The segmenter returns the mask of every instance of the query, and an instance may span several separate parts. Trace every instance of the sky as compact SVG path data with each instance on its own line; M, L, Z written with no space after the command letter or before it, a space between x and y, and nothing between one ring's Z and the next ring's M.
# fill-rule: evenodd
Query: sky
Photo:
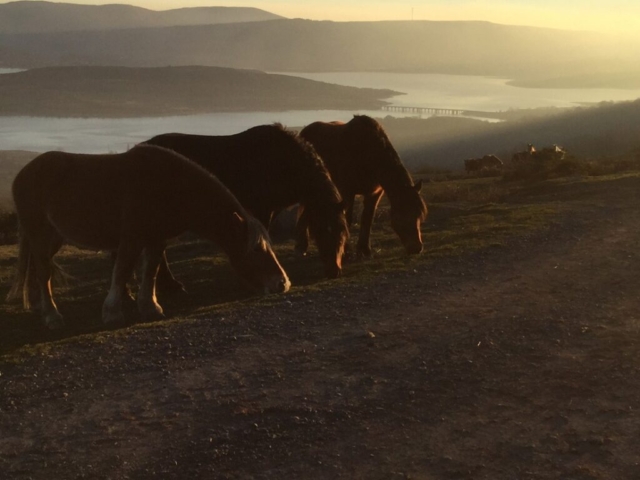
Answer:
M221 1L191 0L182 1L170 0L116 0L112 1L68 0L66 3L98 4L113 3L126 3L156 10L196 6L244 6L260 8L286 17L319 20L351 21L398 20L455 20L481 20L514 25L527 25L576 30L587 30L629 35L637 35L640 30L640 0L425 0L272 0L225 0ZM0 0L1 4L8 0Z

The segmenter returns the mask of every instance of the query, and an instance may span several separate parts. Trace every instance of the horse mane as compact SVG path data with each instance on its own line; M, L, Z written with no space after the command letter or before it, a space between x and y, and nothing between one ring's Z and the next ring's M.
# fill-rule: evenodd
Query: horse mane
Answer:
M296 166L300 168L300 173L304 180L300 185L302 203L314 205L318 205L324 203L337 204L341 202L342 198L337 188L331 178L330 174L323 161L311 143L303 138L296 132L283 126L281 123L276 122L262 127L275 128L282 132L284 140L290 143L297 149L303 152L302 159L297 160Z
M264 227L260 221L251 215L247 215L247 235L246 252L250 252L258 243L260 241L264 239L268 242L270 242L270 238L268 232Z
M419 192L416 192L416 195L406 195L404 207L405 208L413 213L422 222L426 221L427 213L427 207L425 202Z
M170 158L174 161L179 158L184 166L180 167L186 171L190 170L196 173L201 179L199 183L205 182L207 191L213 188L218 194L219 202L227 202L229 207L236 210L244 215L247 215L247 211L236 197L222 181L218 177L202 166L184 155L165 147L149 144L142 143L136 145L122 155L133 155L140 154L145 156L150 159L155 168L161 168L162 162ZM163 155L157 153L162 151Z
M422 221L426 220L427 210L426 205L420 194L413 189L414 183L410 174L402 162L399 155L393 146L386 132L380 123L367 115L355 115L346 125L350 128L357 129L358 145L371 145L373 150L382 151L384 155L377 155L375 160L379 162L378 166L382 172L385 180L383 187L390 196L403 196L403 207L412 213ZM415 192L415 195L410 193L409 189Z
M376 159L380 164L377 166L383 171L385 176L389 178L395 186L402 186L413 185L412 179L401 160L399 155L392 144L386 132L380 123L371 117L364 115L355 115L346 125L350 128L355 129L357 133L359 149L363 145L370 145L373 151L383 152L383 155L377 155Z

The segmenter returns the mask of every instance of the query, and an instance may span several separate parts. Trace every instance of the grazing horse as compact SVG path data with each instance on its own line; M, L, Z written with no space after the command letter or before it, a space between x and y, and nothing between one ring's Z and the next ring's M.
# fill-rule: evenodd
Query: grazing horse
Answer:
M566 155L566 149L555 144L551 147L546 147L539 151L532 152L532 159L543 162L544 161L559 161L564 159Z
M465 170L468 173L476 172L481 170L481 159L475 158L472 158L464 160Z
M310 124L300 132L300 136L311 143L323 159L347 206L347 220L351 225L355 195L363 195L364 199L360 233L357 245L357 252L365 256L371 256L370 233L375 211L384 192L389 196L391 224L409 254L416 254L423 251L420 226L427 216L427 208L419 193L422 182L414 183L382 127L376 120L364 115L357 115L347 123L337 122L326 123L318 122ZM307 251L307 221L302 214L299 220L296 248L301 252Z
M139 256L144 251L141 283L137 299L138 308L144 319L163 318L163 311L155 297L155 280L166 241L186 231L191 231L217 244L227 254L234 269L250 288L268 293L288 291L290 282L275 256L266 230L257 220L249 215L234 196L211 174L189 160L164 148L149 146L137 146L123 154L91 155L51 152L38 156L20 171L13 182L13 194L20 227L20 240L18 273L8 299L22 297L25 308L30 306L30 277L35 276L40 292L40 308L45 324L52 329L63 327L63 320L52 298L51 278L54 267L53 258L65 240L90 248L117 251L110 289L102 309L103 323L119 323L124 320L123 307L128 291L126 286Z
M238 134L226 136L207 136L172 133L157 136L143 143L165 147L184 155L217 176L233 193L243 205L268 228L272 219L282 210L299 202L308 212L312 235L315 239L327 277L334 278L341 274L344 246L349 236L342 199L323 162L310 144L279 124L257 126ZM172 277L165 259L161 266L159 279L167 290L179 289L183 286Z
M481 158L474 158L465 160L465 169L468 174L475 171L481 171L485 169L492 169L499 170L503 168L503 162L497 156L489 154L491 155L486 155Z
M533 156L536 151L535 147L529 143L526 151L517 152L513 154L512 159L512 163L521 163L529 161L533 158Z

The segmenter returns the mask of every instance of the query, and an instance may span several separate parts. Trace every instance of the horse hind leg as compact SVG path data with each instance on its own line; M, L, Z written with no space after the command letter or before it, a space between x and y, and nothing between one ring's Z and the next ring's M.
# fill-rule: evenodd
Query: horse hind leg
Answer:
M29 242L31 250L31 254L32 270L35 275L35 285L31 283L26 287L30 290L29 296L39 291L39 303L38 308L45 324L49 329L54 330L64 327L64 321L53 299L52 292L52 277L57 268L53 262L53 258L62 245L62 239L58 233L52 226L47 225L36 234L29 234Z
M143 321L151 321L165 318L162 307L158 304L156 296L156 279L162 259L166 261L164 254L165 246L161 243L160 245L148 246L144 249L143 259L142 276L137 298L138 308Z
M127 287L127 283L131 277L137 260L143 248L139 243L123 238L120 242L116 255L112 276L111 287L102 307L102 320L104 324L123 324L125 319L123 308L129 293Z

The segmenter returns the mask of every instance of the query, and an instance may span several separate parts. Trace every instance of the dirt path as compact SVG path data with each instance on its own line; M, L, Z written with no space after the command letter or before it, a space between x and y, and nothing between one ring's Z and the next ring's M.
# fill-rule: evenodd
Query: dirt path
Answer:
M637 478L640 473L640 209L640 182L637 177L561 190L550 188L545 197L569 205L561 222L549 231L464 258L437 260L414 271L386 275L368 285L343 287L299 297L281 296L273 306L239 309L222 318L171 323L63 345L19 363L0 366L0 478L208 479L212 478L615 479Z

